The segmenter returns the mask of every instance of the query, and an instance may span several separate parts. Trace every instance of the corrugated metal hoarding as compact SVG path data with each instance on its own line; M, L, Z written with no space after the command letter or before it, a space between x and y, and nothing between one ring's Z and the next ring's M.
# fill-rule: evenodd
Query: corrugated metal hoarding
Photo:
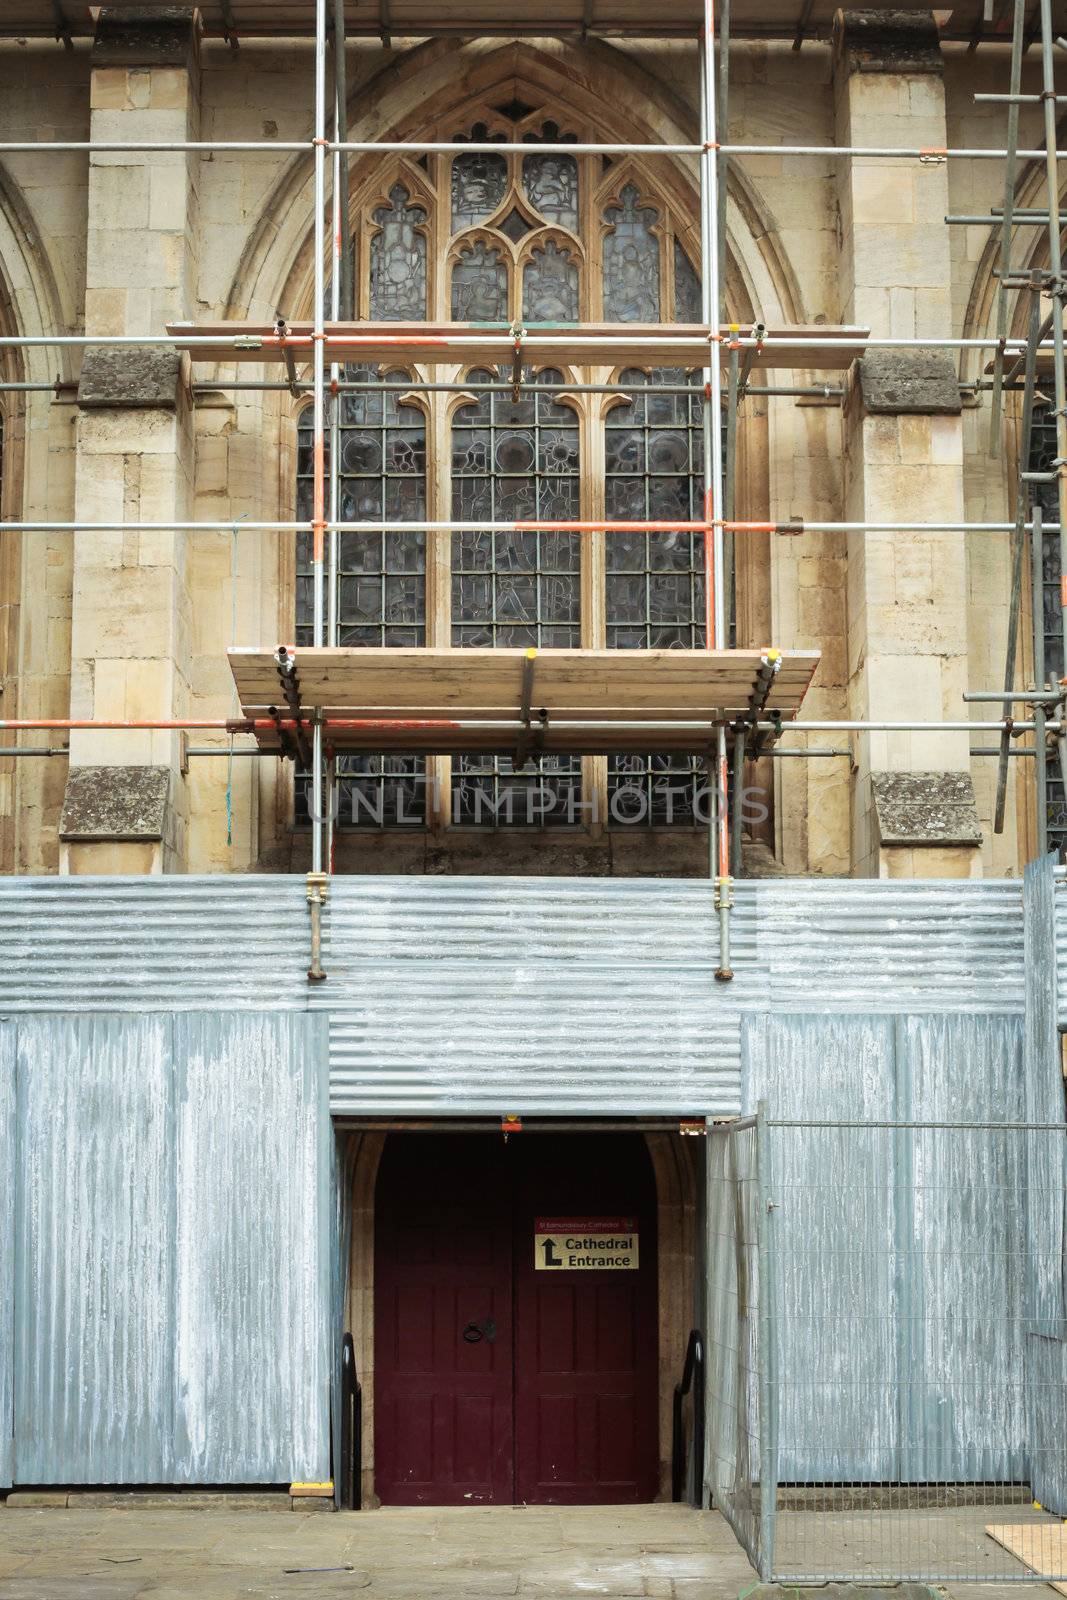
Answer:
M332 882L325 961L330 976L312 1000L330 1011L331 1105L336 1113L411 1111L538 1111L734 1115L739 1111L741 1017L767 1009L1022 1012L1022 885L1009 882L882 882L793 880L737 883L730 984L715 982L718 948L713 888L702 881L345 877Z
M5 1244L14 1256L14 1480L23 1483L273 1483L329 1476L330 1158L322 1020L293 1014L191 1013L20 1018L5 1034L16 1037L16 1120L11 1163L14 1226L0 1241L0 1283Z
M1019 1012L1022 1007L1022 898L1018 882L773 880L736 884L731 984L715 982L718 949L712 885L698 880L342 876L332 880L325 920L325 984L307 984L308 918L303 877L216 876L193 879L0 879L0 1012L309 1009L329 1015L332 1109L336 1114L602 1112L723 1116L740 1110L740 1018L764 1010Z
M765 1102L774 1247L780 1480L789 1484L1011 1482L1024 1480L1029 1459L1024 1367L1028 1327L1024 1305L1029 1258L1025 1245L1027 1135L987 1125L1024 1121L1023 1019L973 1014L890 1017L775 1015L746 1021L743 1046L746 1103Z
M15 1209L15 1169L14 1165L16 1102L15 1092L14 1031L11 1026L0 1023L0 1218L5 1219L0 1231L0 1489L11 1486L13 1466L14 1288L15 1253L14 1248L14 1231L10 1224Z
M1042 1241L1046 1247L1035 1259L1028 1306L1032 1330L1027 1349L1034 1497L1060 1516L1067 1516L1067 1222L1067 1174L1063 1142L1055 1146L1035 1137L1030 1151L1028 1240ZM1026 1086L1028 1120L1040 1123L1064 1120L1064 1092L1057 1021L1057 994L1049 978L1063 952L1065 886L1054 881L1052 857L1030 864L1026 870ZM1061 1006L1064 965L1058 962Z

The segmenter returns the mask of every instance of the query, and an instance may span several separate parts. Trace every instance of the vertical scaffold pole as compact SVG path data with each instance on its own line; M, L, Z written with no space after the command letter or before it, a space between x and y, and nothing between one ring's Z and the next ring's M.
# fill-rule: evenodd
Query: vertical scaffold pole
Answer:
M341 420L342 398L339 386L341 368L335 359L330 362L330 441L329 516L332 527L328 537L328 564L326 588L326 644L336 648L338 636L337 598L338 588L340 496ZM334 149L332 165L332 234L331 319L336 323L341 317L347 219L347 197L342 175L347 158L341 150ZM333 124L335 145L343 143L348 132L344 124L345 71L343 6L335 3L333 42L334 67ZM336 797L335 762L328 755L324 772L326 848L325 863L327 873L333 870Z
M1061 553L1064 549L1063 529L1067 513L1067 382L1064 347L1064 284L1061 245L1055 78L1053 53L1054 37L1050 0L1041 0L1040 8L1043 105L1048 213L1049 259L1056 432L1056 474ZM1034 763L1041 783L1038 794L1040 854L1048 852L1047 791L1044 752L1040 750ZM1043 547L1039 534L1042 513L1036 503L1033 512L1034 539L1037 549L1034 558L1035 573L1041 574L1039 603L1042 635L1042 668L1044 663ZM1035 742L1044 745L1044 707L1035 707ZM1061 670L1067 676L1067 659ZM1035 664L1037 642L1035 630Z
M1011 547L1012 582L1008 626L1004 684L1006 695L1014 689L1020 612L1021 608L1023 563L1026 541L1026 521L1030 497L1027 482L1023 475L1030 456L1037 361L1041 318L1040 271L1031 271L1029 326L1025 366L1025 377L1019 450L1020 469L1016 497L1016 512ZM1004 825L1011 732L1012 702L1006 698L1001 709L1004 720L1000 738L994 820L994 833L1002 833Z
M1049 259L1057 452L1056 466L1059 516L1061 528L1067 518L1067 384L1064 367L1064 331L1062 258L1061 251L1055 81L1053 54L1054 37L1051 12L1051 0L1041 0L1040 10L1043 81L1042 92L1046 154L1046 180L1048 211Z
M1011 246L1018 140L1021 80L1025 25L1025 0L1014 0L1010 87L1011 100L1008 107L1007 155L1005 163L1000 249L1000 276L997 298L997 338L999 342L995 358L991 404L989 453L994 456L1000 455L1004 357L1003 342L1007 333L1008 303Z
M326 516L325 456L325 204L327 0L316 0L314 147L314 320L313 343L313 500L312 523L313 607L313 644L318 649L325 644L325 542ZM313 727L312 773L312 873L323 873L324 850L323 737L321 723L317 718Z
M701 74L701 281L703 318L709 329L708 363L705 369L704 456L704 519L712 528L705 532L705 624L707 649L727 649L724 568L722 417L722 387L718 333L721 315L721 267L719 243L720 193L718 151L715 147L718 124L715 69L715 0L704 0L700 56ZM714 775L710 799L712 875L715 879L720 936L720 955L716 978L730 980L730 917L732 882L730 874L729 780L725 726L718 727L715 758L708 763Z
M1031 515L1031 595L1035 688L1040 691L1046 688L1044 636L1043 531L1042 507L1035 497ZM1042 702L1035 702L1033 712L1034 732L1037 827L1037 855L1042 856L1048 852L1047 805L1046 709Z

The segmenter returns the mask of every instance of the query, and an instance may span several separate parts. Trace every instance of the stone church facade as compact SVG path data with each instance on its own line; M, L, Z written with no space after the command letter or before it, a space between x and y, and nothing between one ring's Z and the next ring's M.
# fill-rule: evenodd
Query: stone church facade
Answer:
M125 347L1 343L4 520L40 524L0 544L0 656L4 718L223 719L235 711L226 647L300 641L308 635L308 551L301 535L241 526L306 518L308 395L269 368L211 365L147 344L170 324L309 318L313 291L313 161L305 148L313 128L310 42L205 37L195 7L106 7L93 40L0 39L0 142L247 141L278 149L0 153L0 337L129 336ZM742 329L847 324L918 343L905 351L871 350L848 370L755 370L737 422L736 514L797 530L736 535L734 641L822 652L801 720L954 723L999 713L962 695L1002 684L1010 586L1008 539L998 532L893 532L895 524L1003 522L1014 514L1019 408L1009 394L998 452L990 453L989 394L976 388L992 352L937 343L993 334L999 235L993 224L946 226L946 215L986 215L1004 199L999 161L825 156L736 154L727 175L725 315ZM384 151L351 156L347 228L360 319L699 322L699 188L693 156L537 156L538 142L691 143L699 137L695 41L457 38L348 42L349 138L457 143L457 154ZM471 367L388 368L385 394L345 398L340 439L343 540L335 596L342 644L691 645L702 643L701 537L539 535L537 546L496 546L450 532L359 535L359 517L522 516L530 505L554 517L699 516L699 433L684 371L659 367L619 370L575 365L529 374L523 398L463 388ZM0 870L10 873L287 872L309 865L301 786L289 763L231 753L217 731L71 729L68 754L0 760ZM337 871L704 874L708 836L693 808L694 764L664 772L638 755L618 766L591 756L542 773L534 815L500 821L501 793L531 785L469 758L367 761L342 784ZM1015 875L1036 850L1032 760L1011 761L1004 832L993 828L995 734L953 729L836 732L823 726L754 765L747 863L753 872L883 877ZM1007 45L942 42L934 14L841 14L831 37L733 42L728 126L733 143L978 149L1003 144L1003 107L974 99L1006 85ZM1043 229L1017 231L1015 268L1042 264ZM799 521L887 524L887 532L800 531ZM1037 105L1021 108L1021 145L1039 142ZM1021 164L1018 204L1043 181L1038 164ZM500 156L461 155L468 140L500 142ZM616 815L620 787L633 796L634 815ZM43 731L20 742L66 745ZM1028 56L1023 88L1040 88Z

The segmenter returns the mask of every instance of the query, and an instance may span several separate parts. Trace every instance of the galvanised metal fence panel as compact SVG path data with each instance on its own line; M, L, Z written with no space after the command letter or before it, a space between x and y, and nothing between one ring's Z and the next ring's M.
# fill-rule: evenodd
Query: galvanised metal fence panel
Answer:
M868 1012L967 1011L1010 1013L1022 1010L1023 972L1023 889L1018 880L915 880L911 881L784 879L737 885L738 893L752 894L756 909L756 963L766 971L775 1006L786 1011L817 1010Z
M707 1420L705 1478L709 1502L725 1516L756 1569L768 1577L765 1543L771 1530L763 1528L761 1462L766 1465L767 1453L761 1450L761 1371L766 1379L767 1365L761 1339L760 1270L761 1183L759 1166L760 1138L754 1117L709 1128L707 1143Z
M1049 881L1043 897L1047 895L1047 906L1043 909L1051 924L1043 932L1045 971L1051 970L1054 975L1055 999L1055 1015L1060 1027L1067 1028L1067 879L1053 879L1054 858L1049 857L1043 862L1039 861L1029 864L1024 875L1027 919L1037 909L1033 896L1035 892L1035 874ZM1030 968L1028 964L1027 975L1029 979Z
M20 1018L17 1025L17 1121L14 1153L15 1326L14 1481L20 1483L284 1482L329 1476L329 1142L324 1021L285 1011L267 1015L233 1012Z
M7 1219L0 1231L0 1490L12 1484L14 1417L14 1322L15 1232L12 1223L15 1212L15 1164L16 1106L15 1034L10 1023L0 1023L0 1217Z
M767 1117L766 1137L797 1154L773 1159L770 1171L804 1171L803 1181L770 1185L772 1262L778 1274L784 1253L832 1207L851 1218L881 1211L895 1220L886 1269L871 1270L869 1229L842 1230L833 1254L820 1260L819 1292L840 1314L806 1319L807 1357L798 1336L768 1375L779 1443L772 1575L780 1582L864 1581L991 1582L1057 1580L1067 1575L1061 1520L1034 1506L1031 1476L1044 1471L1028 1431L1033 1408L1061 1404L1055 1379L1024 1362L1029 1329L1027 1285L1035 1259L1048 1252L1048 1241L1029 1237L1029 1153L1038 1139L1062 1150L1063 1125L916 1122L900 1117L878 1123L803 1125ZM855 1471L832 1478L821 1456L807 1409L814 1383L825 1382L824 1408L839 1400L861 1427L865 1415L882 1416L887 1392L897 1421L897 1461L872 1480ZM870 1331L884 1324L897 1353L887 1379L869 1360ZM781 1298L779 1324L799 1317ZM843 1139L852 1147L844 1169L837 1162ZM806 1456L815 1465L796 1476L796 1463ZM864 1291L857 1303L847 1293L858 1282Z
M322 1481L330 1476L329 1382L330 1372L330 1130L326 1094L326 1039L321 1019L281 1012L274 1015L179 1015L174 1018L177 1089L175 1360L178 1478L204 1483Z
M216 874L208 876L112 877L0 877L0 1014L128 1011L305 1009L307 1005L307 912L305 879L295 876Z
M893 1151L862 1149L846 1130L814 1140L800 1130L793 1139L769 1139L769 1181L772 1194L777 1302L781 1310L777 1331L779 1371L796 1378L779 1389L779 1472L785 1482L892 1480L898 1461L893 1208L883 1202L893 1183ZM767 1015L746 1020L742 1041L746 1100L750 1106L765 1099L771 1117L885 1119L894 1113L894 1018ZM821 1206L789 1203L814 1182L827 1185ZM857 1384L856 1358L863 1362L863 1383Z
M1067 1202L1067 1136L1057 1147L1036 1136L1029 1149L1028 1229L1031 1238L1045 1242L1045 1249L1032 1260L1028 1286L1030 1329L1026 1352L1030 1399L1029 1429L1033 1453L1032 1487L1035 1498L1061 1516L1067 1516L1067 1305L1065 1301L1065 1206ZM1026 904L1026 1103L1028 1119L1058 1121L1064 1118L1064 1091L1057 1020L1057 980L1061 1007L1066 968L1062 960L1066 887L1055 881L1053 856L1028 864L1023 881Z
M332 882L323 960L330 977L312 995L312 1004L330 1012L332 1110L336 1114L466 1112L737 1115L739 1103L739 1010L766 992L753 963L752 897L736 909L734 933L736 979L729 985L715 982L718 949L713 888L705 881L363 877Z
M1028 1136L1009 1126L1026 1121L1022 1021L1019 1017L941 1016L904 1018L898 1026L897 1118L934 1125L897 1139L898 1275L906 1309L900 1342L900 1480L911 1482L1019 1483L1026 1480L1029 1426L1024 1405L1026 1286L1020 1263L1026 1260Z
M16 1202L13 1214L16 1243L15 1473L18 1483L160 1483L174 1478L171 1294L174 1270L173 1076L168 1018L95 1016L22 1018L18 1024Z
M324 918L326 983L310 987L306 978L309 932L304 879L297 875L214 875L193 878L0 878L0 1012L308 1010L329 1014L333 1110L338 1114L526 1112L715 1115L739 1112L740 1016L762 1011L769 993L782 1009L812 1011L1016 1011L1021 1009L1022 896L1019 882L763 880L737 883L732 926L733 983L716 984L717 944L713 889L706 880L373 876L333 878Z

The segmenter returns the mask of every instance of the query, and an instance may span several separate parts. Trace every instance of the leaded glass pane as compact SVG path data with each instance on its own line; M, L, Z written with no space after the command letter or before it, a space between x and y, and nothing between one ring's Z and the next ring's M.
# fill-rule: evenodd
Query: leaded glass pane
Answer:
M603 242L604 277L603 281L604 313L608 321L655 323L660 320L660 276L659 241L651 229L659 218L655 209L640 207L638 191L632 184L622 189L619 203L606 208L605 220L612 225Z
M453 427L453 516L458 520L508 521L553 518L576 520L580 507L579 432L576 415L547 394L526 394L515 404L507 393L495 393L457 411ZM495 533L457 530L452 541L453 596L452 625L454 645L573 646L580 644L580 536L564 531L499 531ZM562 382L561 373L550 371L539 375L538 382ZM474 375L492 381L488 373Z
M675 321L681 323L701 323L703 319L700 278L676 238L674 244L675 298Z
M579 432L576 414L549 395L526 392L516 404L507 393L484 394L457 412L453 427L453 516L458 520L576 520L580 509ZM581 639L580 536L561 528L545 532L534 529L456 531L452 537L452 643L460 647L579 647ZM544 757L534 770L517 772L506 758L465 756L453 761L453 819L456 824L541 827L574 825L582 820L580 759ZM551 370L537 375L537 382L562 383L562 374ZM500 374L483 371L471 377L491 381L509 376L502 368Z
M631 402L609 411L606 428L605 512L611 520L698 520L702 513L703 486L701 401L699 394L656 393L655 382L685 384L685 373L675 369L656 369L650 377L637 369L622 373L622 383L634 386ZM606 639L609 647L694 648L704 644L704 544L702 532L683 529L662 533L624 532L606 536Z
M533 226L516 206L496 225L515 245L533 230Z
M368 390L342 393L339 494L341 520L355 525L338 533L336 607L338 643L343 646L422 646L425 642L425 534L421 527L384 532L359 529L359 521L426 519L426 454L424 418L417 408L399 402L395 391ZM342 756L338 762L337 826L399 826L425 820L425 763L417 757L367 754ZM297 540L296 644L312 643L313 596L310 534L300 533ZM309 518L312 492L312 415L309 407L299 421L297 461L297 518ZM307 775L297 774L297 820L307 820ZM355 381L377 377L376 368L348 367L345 376ZM330 430L326 431L327 469L329 473Z
M608 413L606 432L606 513L614 520L697 520L703 512L703 448L701 395L657 392L656 383L685 384L685 372L659 368L649 375L635 369L622 373L622 382L633 386L632 400ZM704 534L681 529L663 533L632 531L609 533L606 542L606 642L613 648L695 648L704 645ZM697 800L704 794L703 763L687 756L634 754L609 758L609 815L612 826L696 824L701 818Z
M548 239L543 248L534 250L524 268L523 277L523 318L531 323L577 322L579 315L579 294L578 269L569 252Z
M451 312L453 320L467 322L506 322L508 318L508 273L506 265L501 261L499 251L491 248L481 241L477 241L462 252L452 269Z
M709 813L707 767L704 758L681 754L616 755L609 760L609 820L612 827L708 825Z
M453 158L451 180L452 232L456 233L485 220L499 205L507 189L508 171L505 156L488 152L472 152Z
M578 164L573 156L549 153L525 156L523 162L523 189L531 205L547 220L576 232L578 225Z
M373 220L381 230L372 238L370 248L370 315L373 320L404 320L425 318L427 311L427 272L426 235L418 230L427 223L427 213L421 206L411 204L408 189L397 183L390 191L388 207L380 207L373 212Z
M582 808L580 759L572 757L546 755L518 770L510 757L465 756L453 759L452 820L456 826L561 827L581 825L588 819Z

